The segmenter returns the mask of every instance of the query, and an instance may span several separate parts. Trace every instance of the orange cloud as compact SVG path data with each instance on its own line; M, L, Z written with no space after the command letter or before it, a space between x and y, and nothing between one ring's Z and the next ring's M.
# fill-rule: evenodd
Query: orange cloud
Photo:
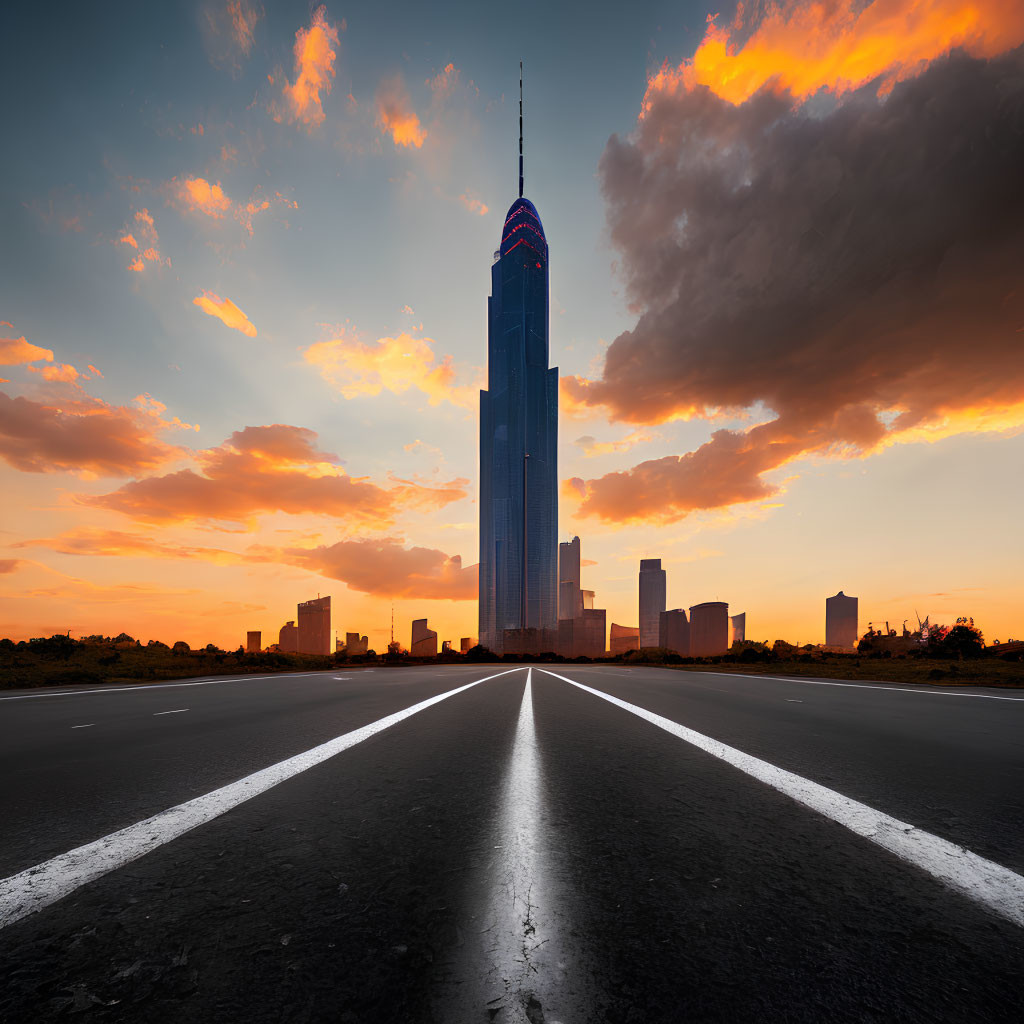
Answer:
M143 393L136 396L133 400L133 404L139 411L157 422L161 429L178 429L200 431L199 425L186 423L176 416L166 420L163 416L167 409L166 405L154 398L148 393Z
M895 83L920 73L931 62L957 48L977 57L993 57L1024 42L1024 6L1017 0L876 0L865 5L861 0L834 0L828 3L814 2L770 3L760 17L753 17L753 32L742 2L732 23L720 28L714 16L709 16L704 37L692 58L673 68L666 63L649 81L642 111L648 112L657 95L703 86L733 104L740 104L766 86L802 101L822 89L838 96L878 80L880 94L888 93Z
M309 28L297 29L294 47L296 79L294 83L284 80L283 96L289 120L301 122L311 127L324 121L321 93L325 96L331 92L336 52L332 47L339 44L338 26L328 23L325 5L314 10ZM274 112L275 120L283 120L279 112Z
M247 56L251 52L254 42L254 32L255 26L263 13L262 9L257 10L245 0L228 0L227 7L227 13L230 20L233 40L240 50Z
M54 358L52 350L46 349L28 342L24 336L17 338L0 338L0 365L8 366L25 364L40 361L52 362Z
M255 42L255 26L265 13L247 0L208 0L203 10L200 25L211 62L216 66L230 69L234 75L240 73L242 60L250 55Z
M17 543L13 547L20 548L41 547L64 555L118 557L137 557L187 559L198 558L218 564L243 564L253 560L247 555L221 549L170 544L147 535L89 527L84 527L49 538L34 538Z
M164 425L145 417L138 411L122 406L111 406L96 399L72 399L57 405L35 402L23 397L11 398L0 392L0 457L16 469L34 473L65 471L103 476L125 476L157 469L181 454L181 450L160 440L157 435Z
M421 148L427 136L427 132L421 125L418 117L412 109L410 99L400 76L396 76L383 82L377 93L377 123L382 134L390 134L396 146Z
M262 513L314 513L332 516L350 526L373 528L389 527L403 506L436 508L467 496L462 480L432 488L400 480L388 488L345 474L336 455L316 449L316 432L295 426L277 424L236 430L223 444L194 454L199 468L134 481L109 494L78 499L84 504L117 511L140 521L161 523L195 521L249 523Z
M177 198L186 209L201 212L216 219L222 218L233 206L232 200L225 194L220 182L213 184L201 177L186 179L177 185ZM177 179L172 179L172 186L177 183Z
M362 343L354 334L343 330L336 337L316 343L304 350L305 361L318 368L320 375L348 399L364 395L375 396L386 390L399 395L414 389L427 396L430 405L437 405L444 401L467 408L474 408L478 393L475 387L456 383L458 375L451 356L446 355L436 364L432 338L415 337L403 331L396 337L384 337L371 344Z
M249 337L257 337L257 330L244 313L229 299L223 299L212 292L204 290L202 295L193 299L193 303L204 312L221 320L226 326L239 331Z
M247 201L235 201L224 191L220 182L212 183L201 177L193 177L180 181L175 177L164 186L177 206L187 212L201 213L215 220L222 220L229 216L242 225L251 237L253 233L253 220L258 214L270 210L273 204L289 209L298 209L298 203L286 197L280 192L276 192L269 199L258 186Z
M146 268L147 263L170 266L171 260L162 256L159 249L159 240L153 217L145 207L134 214L134 231L138 233L138 237L126 226L121 237L115 243L127 246L135 253L126 268L135 272L143 272Z
M482 216L487 214L489 209L487 205L480 200L472 197L464 192L459 198L460 202L471 212Z
M9 574L15 571L21 563L21 560L17 559L0 559L0 575Z
M40 374L45 380L52 382L71 383L78 379L80 375L76 368L70 364L55 364L42 367L28 366L29 372Z
M405 548L400 540L394 538L350 540L310 549L298 548L288 549L282 554L290 563L327 577L344 582L350 590L388 598L475 600L477 596L478 570L476 565L463 568L460 555L449 556L439 550L420 547Z
M653 441L662 437L658 433L642 429L636 429L618 441L604 442L599 442L592 436L586 435L577 439L574 443L583 450L584 456L588 458L631 450L636 445Z

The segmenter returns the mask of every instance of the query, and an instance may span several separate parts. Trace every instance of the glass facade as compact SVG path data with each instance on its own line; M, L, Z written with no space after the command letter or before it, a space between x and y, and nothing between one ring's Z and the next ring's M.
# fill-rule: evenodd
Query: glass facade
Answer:
M548 248L541 221L533 204L521 197L512 204L505 221L501 243L492 267L492 286L488 304L488 387L480 395L480 515L479 642L497 653L504 652L505 630L536 630L536 650L552 650L557 636L558 594L557 545L557 457L558 369L549 367Z

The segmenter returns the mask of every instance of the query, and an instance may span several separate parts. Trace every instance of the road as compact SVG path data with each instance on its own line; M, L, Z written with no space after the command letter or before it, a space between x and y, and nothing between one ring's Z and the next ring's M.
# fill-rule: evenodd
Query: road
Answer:
M0 1021L198 1021L473 1022L652 1024L686 1021L1017 1021L1024 1006L1024 692L926 689L607 666L496 666L373 669L70 691L5 691L0 702Z

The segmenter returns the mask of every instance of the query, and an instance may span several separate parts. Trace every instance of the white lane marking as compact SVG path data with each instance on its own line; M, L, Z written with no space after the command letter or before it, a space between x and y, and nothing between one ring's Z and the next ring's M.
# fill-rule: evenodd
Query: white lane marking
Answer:
M544 669L549 674L611 703L649 722L727 763L847 828L935 877L951 888L984 905L1018 926L1024 926L1024 877L963 847L926 832L834 791L609 694Z
M47 907L84 885L143 856L189 831L216 818L235 807L431 706L488 680L521 669L517 667L464 685L427 699L363 727L342 735L223 787L159 813L149 818L61 855L0 881L0 929Z
M165 715L180 713L189 711L190 709L187 708L183 709L179 709L164 711L165 712L154 713L154 717Z
M531 667L528 673L497 818L496 875L492 883L487 929L483 933L491 966L485 981L488 1010L501 1005L510 1024L526 1024L530 996L543 995L543 1011L558 1018L557 1008L550 1006L550 987L564 977L566 969L552 922L551 894L541 837L545 815L540 759L534 720Z
M92 727L96 724L94 723L89 723L85 724L77 725L70 727L73 729L78 729Z
M262 676L254 676L241 674L225 678L217 678L159 684L150 684L87 689L72 691L42 691L8 696L0 696L0 701L62 696L73 696L97 693L122 692L138 690L156 690L166 688L217 685L224 683L273 679L304 678L327 674L329 670L305 673L280 673Z
M786 699L786 702L803 703L803 701L802 700L794 699Z
M702 672L699 674L749 679L763 679L813 685L881 690L906 693L906 692L936 695L967 697L1017 702L1024 702L1024 697L1005 697L996 695L947 691L942 689L924 689L873 684L805 679L790 677L778 677L749 673Z

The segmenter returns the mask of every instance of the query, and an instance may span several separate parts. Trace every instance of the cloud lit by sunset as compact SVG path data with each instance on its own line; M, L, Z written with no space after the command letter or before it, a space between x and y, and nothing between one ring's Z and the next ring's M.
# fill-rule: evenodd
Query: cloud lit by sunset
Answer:
M408 93L401 79L397 77L384 82L377 93L377 120L381 133L391 136L395 145L407 148L421 148L428 135L410 104Z
M667 63L650 79L642 110L647 111L658 93L704 86L731 103L742 103L766 86L802 101L822 89L838 96L877 80L879 92L888 93L896 82L920 73L931 62L957 48L975 57L992 57L1024 42L1024 7L1015 0L879 0L866 4L851 0L823 3L801 0L795 3L772 2L748 15L745 4L738 5L734 21L727 23L717 15L708 17L704 36L693 57L673 68Z
M225 325L249 337L257 337L257 330L242 310L229 299L219 297L213 292L204 291L203 294L193 299L193 304L200 308L203 312L220 319Z
M338 25L328 22L326 6L319 6L313 11L310 25L296 30L294 49L294 82L286 80L282 88L288 119L299 121L309 126L319 125L324 119L323 99L330 94L335 76L336 48L339 44Z

